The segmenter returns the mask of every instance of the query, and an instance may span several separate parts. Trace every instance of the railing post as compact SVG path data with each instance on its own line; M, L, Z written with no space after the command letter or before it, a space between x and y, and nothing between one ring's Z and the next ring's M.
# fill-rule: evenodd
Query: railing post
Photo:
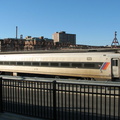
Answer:
M56 120L56 81L53 81L53 120Z
M0 77L0 112L3 112L3 107L2 94L2 77Z

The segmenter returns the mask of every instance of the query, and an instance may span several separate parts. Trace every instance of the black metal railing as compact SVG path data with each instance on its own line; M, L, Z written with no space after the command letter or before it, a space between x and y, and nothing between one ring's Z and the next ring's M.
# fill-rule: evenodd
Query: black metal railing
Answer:
M56 91L58 92L56 99L57 103L57 108L56 113L57 111L57 119L64 120L93 120L98 119L96 120L107 119L119 119L120 117L120 106L119 108L120 100L120 87L116 86L108 85L101 85L83 84L79 84L61 83L57 83L57 87Z
M12 80L3 80L3 101L4 105L3 109L4 111L16 113L21 114L38 117L45 118L53 118L53 86L52 84L54 83L48 82L30 81Z
M98 119L96 120L107 119L116 119L114 120L120 119L120 84L116 82L84 82L79 81L75 82L69 81L54 81L28 80L1 79L0 80L0 112L4 111L30 116L48 119L59 120L93 120Z

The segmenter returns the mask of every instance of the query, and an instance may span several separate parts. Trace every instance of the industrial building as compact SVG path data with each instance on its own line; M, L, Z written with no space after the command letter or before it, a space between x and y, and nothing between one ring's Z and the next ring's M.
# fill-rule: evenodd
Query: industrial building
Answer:
M52 37L54 41L55 44L57 42L62 43L68 43L74 45L76 44L76 34L69 34L64 31L60 31L62 32L57 32L52 35Z
M58 49L64 49L69 48L72 44L72 46L76 46L76 35L74 34L67 34L67 33L63 31L61 32L57 32L53 34L53 39L44 38L43 36L39 37L26 36L28 37L23 38L23 35L21 35L19 39L17 36L17 26L16 29L16 38L10 38L0 39L0 51L22 51L37 50L43 50Z
M0 39L0 50L1 52L12 51L22 51L39 50L54 50L58 49L56 50L65 49L80 49L91 48L95 48L96 46L81 45L77 45L76 42L76 34L69 34L64 31L60 32L57 32L52 35L53 39L45 38L43 36L39 37L36 37L28 36L24 38L23 38L22 34L19 39L17 36L17 35L16 33L16 38L10 38Z
M21 39L11 38L4 38L6 39L1 39L0 42L1 43L0 46L1 51L23 51L24 49L24 47L25 39Z
M25 39L25 43L24 50L43 50L48 49L46 50L51 49L52 49L54 45L54 43L52 39L44 38L43 36L39 37L35 37L27 36Z

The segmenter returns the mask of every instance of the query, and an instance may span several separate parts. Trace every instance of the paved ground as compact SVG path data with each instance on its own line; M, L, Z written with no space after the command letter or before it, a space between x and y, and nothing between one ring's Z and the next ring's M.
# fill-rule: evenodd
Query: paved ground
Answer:
M28 117L21 115L9 113L5 112L6 113L0 113L0 120L47 120L45 119L34 118L32 117Z

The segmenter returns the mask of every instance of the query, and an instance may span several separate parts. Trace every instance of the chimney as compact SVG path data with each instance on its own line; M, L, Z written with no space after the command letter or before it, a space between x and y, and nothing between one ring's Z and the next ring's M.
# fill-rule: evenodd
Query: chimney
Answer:
M16 25L16 38L17 40L18 32L18 27Z

